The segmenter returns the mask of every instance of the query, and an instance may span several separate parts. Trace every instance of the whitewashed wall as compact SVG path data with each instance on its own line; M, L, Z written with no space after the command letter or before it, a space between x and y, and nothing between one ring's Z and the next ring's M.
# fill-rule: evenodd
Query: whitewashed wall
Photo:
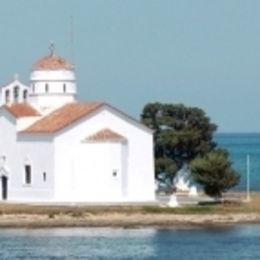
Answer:
M65 147L65 145L54 151L59 153L66 152L66 158L62 158L62 156L58 156L60 159L55 161L56 178L55 193L57 200L66 201L117 201L122 199L122 176L124 173L122 172L121 149L121 143L116 143L106 142L104 143L81 143ZM117 170L117 176L113 176L113 171Z
M30 75L30 79L32 83L35 82L48 80L53 81L75 81L75 72L72 70L66 70L60 69L62 70L33 70Z
M34 123L42 117L43 116L30 116L26 117L21 117L16 119L16 126L17 132L21 131L25 129Z
M1 158L1 162L2 166L8 169L8 188L9 186L8 198L14 198L15 196L14 191L10 191L14 189L12 188L16 186L15 170L16 158L17 154L16 145L16 123L15 118L11 115L5 110L4 109L0 109L0 137L1 135L0 142L0 157L5 159L3 163ZM2 191L0 194L0 201L2 198Z
M57 108L67 103L73 102L75 99L75 98L74 94L58 94L52 93L54 94L48 93L44 93L42 94L30 94L29 98L31 105L38 109L42 112L42 110L46 109L50 109Z
M29 100L32 105L38 107L57 107L63 104L74 101L76 96L77 90L74 71L64 70L37 70L31 72L30 79L30 87ZM48 91L46 91L46 83L48 86ZM63 90L65 85L65 91Z
M69 128L62 131L55 137L55 185L57 199L60 200L68 194L72 194L72 186L75 163L79 163L77 172L81 172L80 167L82 167L82 174L85 172L83 168L88 166L83 166L80 162L82 162L85 156L78 151L81 149L86 151L86 161L89 155L94 162L93 155L100 163L100 168L95 172L105 172L106 168L110 173L111 169L106 167L108 153L104 145L103 149L96 147L99 152L94 152L92 156L89 148L80 148L80 142L88 136L104 128L109 128L127 138L127 146L120 146L120 156L114 156L114 158L120 158L121 171L125 173L125 177L119 181L122 192L120 196L116 197L112 192L109 194L106 193L97 195L96 200L109 201L107 200L149 201L154 200L154 173L153 150L153 142L152 133L130 119L118 113L114 110L107 107L106 109L101 109L101 111L97 111L95 115L87 120L84 118ZM89 181L94 185L94 190L98 187L97 183L100 183L100 174L94 179L95 175L90 177ZM77 198L93 201L93 197L89 198L83 196L87 196L87 192ZM112 149L111 144L105 144L107 149ZM75 160L75 155L83 159ZM84 175L83 179L87 182ZM74 185L74 191L77 187Z
M36 135L38 136L19 135L17 138L16 125L16 119L4 109L0 109L0 133L3 138L0 138L0 158L5 157L5 166L8 170L8 200L13 201L44 201L53 200L53 189L54 185L53 170L53 159L54 155L53 148L53 143L50 137ZM32 169L32 180L31 184L25 184L25 164L30 164ZM46 172L46 182L43 178L43 172Z
M19 134L18 136L17 143L18 153L16 161L16 165L17 169L15 169L16 173L17 179L15 183L15 192L14 196L15 200L30 201L54 201L54 147L52 137L40 134L36 135ZM32 180L31 184L25 184L25 174L24 165L28 163L32 168ZM46 179L44 179L44 174L45 172Z

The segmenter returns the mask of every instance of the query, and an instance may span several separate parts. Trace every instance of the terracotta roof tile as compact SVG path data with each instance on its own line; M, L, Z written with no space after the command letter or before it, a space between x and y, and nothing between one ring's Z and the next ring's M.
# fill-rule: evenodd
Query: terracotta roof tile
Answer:
M89 136L82 142L87 141L118 141L123 140L126 138L121 135L107 128L105 128L97 132L92 135Z
M96 102L84 103L77 102L73 103L67 104L56 110L51 113L33 124L26 129L20 132L25 133L53 133L58 131L66 127L85 116L93 112L97 109L103 105L104 104L100 102Z
M57 54L51 54L49 55L44 57L39 60L32 66L32 70L61 70L59 69L68 70L73 70L74 68L74 66L68 62L68 61L61 57L56 55Z
M17 118L33 116L40 116L40 113L35 109L33 107L26 103L13 103L15 104L7 105L2 106L7 110L14 116Z

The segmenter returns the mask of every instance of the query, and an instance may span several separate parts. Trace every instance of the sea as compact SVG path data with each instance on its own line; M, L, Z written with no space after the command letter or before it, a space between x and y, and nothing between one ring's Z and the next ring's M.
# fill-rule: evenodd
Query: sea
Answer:
M232 161L234 169L239 173L241 177L240 182L234 189L240 191L245 191L247 186L247 176L249 176L249 184L250 190L255 191L260 191L260 133L217 133L214 138L219 147L224 148L228 150L230 156L230 160Z
M152 228L136 229L87 228L18 229L0 229L0 259L4 260L9 259L13 260L17 259L58 260L78 260L82 259L101 260L125 260L129 259L137 260L141 259L158 260L207 260L211 259L232 260L255 260L260 259L260 225L236 225L232 226L193 228L156 229Z

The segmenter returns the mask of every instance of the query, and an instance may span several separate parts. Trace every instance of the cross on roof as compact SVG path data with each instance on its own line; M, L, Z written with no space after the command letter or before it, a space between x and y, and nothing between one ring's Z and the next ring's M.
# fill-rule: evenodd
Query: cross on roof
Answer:
M54 53L55 47L54 42L51 42L49 46L50 53L51 57Z

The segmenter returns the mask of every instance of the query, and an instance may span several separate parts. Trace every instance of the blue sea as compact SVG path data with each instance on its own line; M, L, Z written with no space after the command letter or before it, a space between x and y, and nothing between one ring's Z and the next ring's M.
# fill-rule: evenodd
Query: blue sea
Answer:
M141 259L162 260L170 259L185 260L207 260L211 259L232 260L255 260L260 259L260 225L235 225L235 226L208 228L178 229L159 230L150 228L144 229L115 229L93 228L39 229L0 229L0 260L12 259L63 260L73 260L88 259L95 260L132 259L137 260Z
M249 155L250 161L250 189L256 191L260 190L260 133L231 133L227 134L223 133L218 133L220 134L216 134L215 139L219 146L227 149L229 152L231 160L235 169L240 173L241 177L240 184L234 189L242 191L246 189L246 182L247 162L246 164L247 159L247 155Z

